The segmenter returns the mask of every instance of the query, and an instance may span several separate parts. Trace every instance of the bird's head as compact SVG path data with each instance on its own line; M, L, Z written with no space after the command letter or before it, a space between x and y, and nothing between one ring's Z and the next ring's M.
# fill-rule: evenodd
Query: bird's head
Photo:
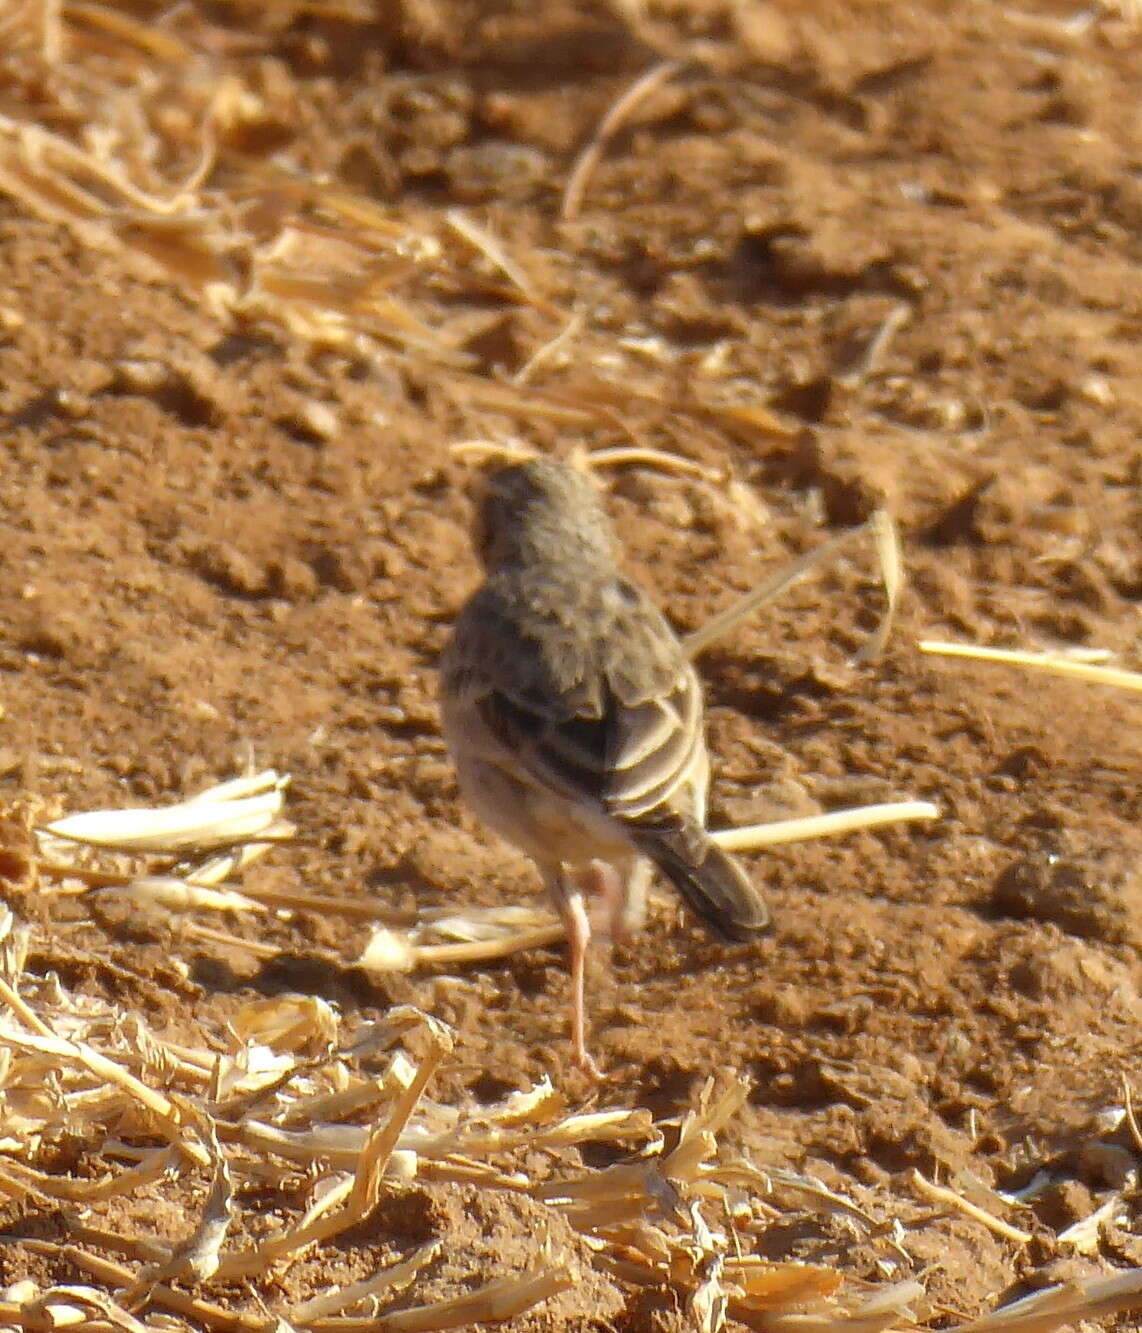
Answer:
M487 573L510 563L593 555L609 561L612 557L612 537L609 523L601 506L595 484L584 470L550 459L538 458L497 467L485 474L477 500L473 539L476 550Z

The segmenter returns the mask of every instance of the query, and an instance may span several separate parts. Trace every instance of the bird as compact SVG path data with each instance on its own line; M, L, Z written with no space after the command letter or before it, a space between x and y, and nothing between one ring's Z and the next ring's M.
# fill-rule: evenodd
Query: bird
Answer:
M650 866L656 867L710 932L726 941L746 942L771 923L766 902L738 862L715 844L706 828L709 766L701 682L678 636L647 594L619 570L616 538L591 477L573 464L541 457L498 465L484 476L471 536L485 579L458 612L439 664L443 732L464 798L488 826L534 861L566 930L571 978L571 1033L574 1062L594 1077L602 1077L587 1048L584 973L591 928L583 896L599 893L610 910L613 935L623 938L641 927Z

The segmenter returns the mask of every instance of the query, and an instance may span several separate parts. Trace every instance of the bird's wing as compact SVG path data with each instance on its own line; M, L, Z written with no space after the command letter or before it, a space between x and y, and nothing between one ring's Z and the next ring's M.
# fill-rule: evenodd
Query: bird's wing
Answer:
M612 702L611 715L612 724L607 757L608 785L603 802L610 813L625 821L638 821L648 817L660 817L680 804L680 791L694 782L696 767L706 764L702 691L696 674L661 615L647 604L654 616L638 615L633 623L621 621L607 643L608 653L605 670ZM681 801L688 814L692 803L691 797Z
M589 592L579 588L561 607L544 608L542 613L517 593L488 583L461 615L444 664L446 687L456 706L474 716L495 753L485 756L537 785L598 806L619 820L635 822L667 811L705 758L701 690L696 676L667 622L638 589L620 579Z

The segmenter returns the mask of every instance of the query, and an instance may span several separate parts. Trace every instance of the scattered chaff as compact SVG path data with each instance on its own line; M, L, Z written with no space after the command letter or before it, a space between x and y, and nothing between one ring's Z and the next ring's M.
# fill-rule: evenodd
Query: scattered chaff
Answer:
M256 1043L277 1052L313 1054L332 1048L336 1043L340 1026L340 1016L329 1002L318 996L306 995L280 995L269 998L247 1002L231 1021L230 1027L240 1050Z
M694 480L702 486L707 494L737 523L746 522L758 530L764 530L769 524L768 512L754 490L738 479L730 467L716 468L704 465L674 452L643 446L617 446L591 450L579 449L572 451L571 459L583 467L598 469L603 467L632 465L648 467L664 473Z
M90 1318L135 1333L143 1305L178 1329L190 1322L218 1333L268 1333L284 1325L317 1333L365 1333L368 1328L431 1330L513 1317L576 1284L588 1259L604 1274L626 1273L632 1282L672 1285L711 1330L728 1310L746 1322L826 1300L841 1329L863 1330L836 1272L756 1260L705 1222L714 1212L729 1216L729 1201L768 1188L769 1175L718 1177L718 1138L749 1097L747 1081L729 1072L709 1081L678 1128L658 1125L648 1111L618 1107L575 1110L548 1079L491 1105L452 1106L430 1100L427 1087L452 1048L446 1028L418 1010L394 1009L380 1021L350 1029L317 997L286 996L250 1001L233 1016L223 1051L216 1034L209 1049L171 1052L141 1025L75 1000L59 985L13 971L23 952L6 946L23 938L9 915L3 927L8 987L36 1019L33 1033L0 1024L5 1096L0 1105L0 1195L57 1213L74 1236L71 1244L27 1238L28 1248L59 1257L86 1275L91 1288L20 1288L0 1296L0 1321L31 1329ZM448 1242L446 1235L380 1264L372 1277L252 1315L231 1307L231 1294L209 1295L212 1285L265 1280L281 1265L325 1246L367 1219L387 1192L419 1181L509 1190L561 1214L591 1244L579 1253L542 1249L524 1270L480 1282L464 1295L437 1302L417 1301L418 1280L431 1271ZM142 1226L122 1231L132 1194L180 1188L207 1169L211 1176L191 1237L174 1247ZM246 1211L248 1192L284 1184L300 1170L312 1181L308 1205L267 1234ZM603 1170L587 1167L575 1149L585 1143L611 1144L637 1156ZM50 1148L65 1125L74 1146L65 1163ZM55 1068L53 1095L38 1096L46 1057ZM473 928L454 914L441 925L452 935ZM382 1054L388 1060L381 1075L361 1067ZM82 1162L85 1179L68 1174L70 1162ZM98 1219L111 1204L118 1228ZM495 923L477 921L476 935Z
M594 136L578 157L566 182L561 209L561 217L566 221L571 221L578 217L589 181L610 142L621 129L641 103L685 68L685 62L668 60L653 67L637 79L610 108L599 125Z
M0 39L10 50L33 52L50 68L59 64L63 48L62 15L62 0L10 0L7 11L0 14Z
M256 1277L273 1264L315 1244L324 1244L372 1211L395 1153L404 1152L406 1180L422 1161L427 1179L479 1179L466 1171L459 1152L485 1157L516 1152L552 1154L553 1164L568 1146L589 1140L636 1143L644 1154L662 1155L665 1138L647 1113L616 1110L567 1115L564 1101L547 1082L465 1119L454 1110L425 1101L425 1086L449 1047L441 1027L409 1011L365 1043L386 1042L411 1023L430 1035L430 1054L416 1066L397 1053L389 1093L391 1110L371 1132L353 1127L357 1145L346 1156L315 1138L304 1157L312 1169L344 1159L356 1164L350 1176L328 1176L329 1184L299 1223L251 1250L227 1253L220 1248L233 1219L236 1173L248 1173L258 1149L276 1154L285 1146L281 1136L260 1139L250 1121L210 1136L216 1178L194 1237L155 1266L156 1245L142 1237L118 1239L87 1225L75 1230L90 1245L110 1246L144 1266L140 1271L73 1246L29 1240L31 1247L51 1246L119 1295L94 1293L106 1315L112 1302L123 1315L119 1325L130 1329L139 1300L219 1330L271 1330L274 1319L252 1320L168 1285L176 1274L199 1287L217 1278ZM384 1311L385 1328L432 1330L511 1317L562 1291L578 1278L567 1258L553 1256L519 1275L501 1277L457 1299ZM652 1161L635 1169L627 1211L634 1220L644 1209L658 1214L666 1197L672 1212L679 1188L715 1150L715 1136L740 1106L746 1084L735 1080L706 1087L697 1110L685 1120L678 1144L656 1171ZM442 1238L359 1283L314 1297L276 1315L294 1327L330 1333L358 1333L377 1324L377 1315L351 1313L366 1302L371 1310L414 1293L416 1277L430 1267L444 1242ZM655 1264L642 1278L677 1283L697 1308L717 1309L718 1246L711 1238L697 1257L683 1230L673 1239L656 1226L644 1241ZM803 1273L797 1283L763 1282L744 1260L734 1260L732 1291L744 1291L747 1306L766 1287L769 1310L809 1293L801 1266L768 1266ZM606 1208L614 1189L589 1191L581 1170L557 1192ZM485 1172L483 1178L543 1197L548 1191L518 1173ZM271 1016L261 1003L235 1026L241 1031L264 1033ZM147 1163L148 1176L179 1169L169 1152ZM118 1198L143 1182L139 1172L121 1173ZM49 1295L29 1290L18 1311ZM596 1174L620 1185L624 1171ZM278 1087L284 1112L291 1102L283 1084ZM16 1319L17 1305L10 1300L3 1313ZM75 1197L66 1189L47 1196L65 1200ZM341 1065L348 1048L330 1054ZM409 1136L414 1149L400 1147Z
M204 1145L210 1153L214 1170L213 1180L199 1223L194 1232L184 1243L174 1248L167 1260L153 1268L144 1269L132 1285L121 1297L123 1305L133 1311L143 1308L155 1286L172 1278L186 1277L201 1282L210 1280L219 1269L219 1255L235 1213L233 1178L214 1126L204 1116L203 1127Z
M86 27L106 34L117 42L130 44L145 56L176 65L186 65L193 57L193 51L167 29L140 21L125 13L112 11L104 5L83 0L67 0L67 19L81 31Z
M1117 1192L1089 1214L1063 1230L1058 1236L1059 1243L1069 1246L1080 1254L1091 1256L1098 1253L1103 1237L1103 1229L1121 1220L1125 1211L1123 1196Z
M902 564L895 525L887 511L877 510L865 524L841 534L804 555L759 585L687 637L684 642L690 657L697 657L718 639L728 634L751 614L777 597L812 569L830 560L856 537L867 531L872 534L878 555L887 606L878 628L858 655L857 662L867 661L881 652L889 634L902 582Z
M1091 683L1112 686L1136 692L1142 691L1142 673L1096 665L1059 653L1039 653L923 639L918 645L921 651L930 654L1018 666Z
M587 317L583 311L577 311L569 317L561 330L552 338L537 348L512 377L513 386L520 387L527 385L534 377L538 370L556 360L579 335L585 326Z
M450 454L459 461L478 467L484 467L492 464L503 465L515 462L526 462L538 456L536 450L521 440L510 439L501 441L476 439L456 442L450 446Z
M139 188L118 165L39 126L0 116L0 188L51 221L70 223L80 227L103 220L111 214L110 198L125 212L169 217L184 212L193 205L193 194L180 185L163 194Z
M733 400L717 401L708 397L680 401L678 407L725 429L729 434L750 447L759 439L790 439L797 434L796 428L783 421L765 403Z
M215 1333L278 1333L275 1321L260 1317L252 1317L189 1294L179 1288L161 1284L149 1292L152 1306L186 1316L190 1324L173 1323L173 1328L180 1330L201 1326ZM75 1246L34 1240L22 1242L33 1252L56 1255L112 1289L122 1289L130 1286L136 1274L131 1267ZM25 1324L17 1319L17 1327L40 1330L45 1326L41 1323ZM0 1302L0 1320L4 1320L7 1312Z
M195 921L187 921L180 924L181 934L188 938L196 939L249 955L267 962L281 956L282 951L280 947L255 938L244 938L226 930Z
M32 1330L78 1324L141 1333L143 1305L150 1325L224 1333L367 1333L371 1329L433 1331L515 1317L582 1281L586 1264L613 1282L672 1288L698 1327L717 1331L728 1319L776 1333L873 1333L916 1326L912 1308L924 1295L916 1281L850 1290L836 1267L765 1260L751 1251L761 1230L791 1206L804 1221L816 1212L840 1213L871 1243L898 1255L888 1229L866 1210L807 1176L720 1157L719 1140L749 1099L749 1083L731 1070L708 1080L681 1122L658 1123L648 1111L608 1105L578 1110L547 1080L488 1105L434 1102L428 1088L452 1049L444 1026L414 1008L395 1008L375 1023L349 1022L318 997L282 996L242 1004L225 1033L203 1034L202 1048L165 1046L135 1017L69 994L59 983L22 972L27 930L9 915L0 920L2 979L34 1024L0 1023L0 1196L19 1202L25 1216L49 1210L70 1233L70 1243L21 1236L10 1228L7 1240L83 1273L86 1286L19 1285L0 1294L0 1325ZM461 1186L507 1191L560 1215L580 1238L577 1251L536 1239L536 1255L516 1273L473 1274L469 1291L426 1301L421 1287L449 1248L448 1234L427 1238L414 1250L379 1255L374 1272L344 1286L267 1299L282 1265L336 1251L342 1233L365 1222L392 1190ZM972 1333L1038 1333L1059 1326L1068 1312L1095 1313L1142 1303L1142 1278L1128 1274L1013 1307L969 1327ZM134 1195L185 1197L188 1185L203 1201L187 1240L172 1247L130 1203ZM436 918L441 934L478 943L499 925L494 916L451 913ZM627 1155L598 1170L577 1149L584 1144L607 1144ZM278 1189L279 1223L268 1232L258 1216L266 1189ZM243 1283L256 1283L266 1304L252 1313L241 1304ZM72 1147L65 1158L54 1147L65 1129ZM299 1177L309 1182L305 1201L296 1198Z
M691 1205L692 1237L690 1259L698 1281L689 1298L689 1308L699 1333L720 1333L725 1328L728 1299L724 1283L726 1266L725 1251L729 1245L724 1235L712 1233L702 1215L699 1204L695 1199Z
M599 406L588 401L581 391L573 397L533 386L488 380L476 375L456 373L447 377L439 386L459 408L501 413L527 423L544 420L556 425L581 428L597 425L607 415ZM610 423L621 429L623 424L616 419ZM528 447L528 456L534 456L535 450Z
M721 1186L737 1186L764 1196L783 1191L808 1199L814 1206L847 1218L871 1231L874 1227L874 1220L852 1200L830 1189L814 1176L781 1168L760 1169L744 1159L740 1159L708 1167L704 1176Z
M0 1194L15 1199L28 1197L39 1200L94 1205L116 1196L127 1194L135 1189L159 1182L176 1167L174 1149L168 1148L151 1150L139 1165L133 1168L109 1174L97 1180L84 1180L41 1172L14 1159L0 1158Z
M867 522L874 541L881 571L886 601L886 608L877 629L858 653L855 660L859 664L875 660L881 655L887 643L904 581L903 559L897 526L887 510L876 510Z
M88 1286L70 1285L56 1286L41 1292L32 1287L19 1303L0 1302L0 1320L9 1318L18 1328L49 1330L72 1327L94 1329L102 1327L123 1330L127 1333L148 1333L147 1327L111 1296Z
M1133 1096L1129 1079L1123 1076L1124 1118L1130 1131L1131 1137L1137 1151L1142 1155L1142 1132L1135 1114L1133 1103Z
M834 811L825 814L801 817L764 824L714 831L711 836L720 846L732 851L748 851L790 842L836 835L898 823L931 820L939 817L939 808L928 801L898 801Z
M425 1306L396 1311L386 1316L383 1323L384 1333L434 1333L438 1330L469 1327L475 1324L502 1322L520 1315L576 1284L577 1274L547 1264L542 1265L521 1275L497 1279L469 1293ZM375 1318L322 1321L314 1325L314 1333L374 1333L377 1327Z
M121 1064L83 1041L72 1042L59 1037L19 1032L0 1022L0 1046L30 1055L47 1056L53 1061L78 1065L103 1086L111 1085L124 1094L117 1108L121 1112L130 1105L140 1112L142 1122L199 1164L205 1164L209 1159L200 1146L189 1141L184 1131L184 1118L176 1103L162 1092L141 1081Z
M583 464L591 468L637 464L652 467L664 472L700 478L717 483L721 481L721 475L712 469L678 454L647 447L628 446L605 448L588 451L584 450L580 456Z
M928 1180L917 1170L912 1171L912 1182L917 1191L927 1199L955 1210L977 1222L996 1235L1020 1245L1027 1245L1033 1238L1031 1233L1012 1225L988 1212L952 1189Z
M621 446L592 450L577 448L572 451L570 461L576 466L593 470L606 466L644 465L663 472L696 478L720 484L724 478L721 472L675 453L645 446ZM455 442L449 450L456 459L479 467L528 461L538 456L538 451L522 441L514 439L499 440L475 440Z
M223 881L239 874L278 843L294 839L296 829L281 815L289 778L270 771L226 782L170 807L94 811L58 818L28 830L27 846L0 848L2 852L27 862L31 875L53 893L91 896L107 905L114 899L147 904L176 915L197 912L259 913L267 910L263 903L233 888L222 887ZM209 928L187 923L189 932Z
M383 1269L362 1281L328 1291L294 1306L288 1313L288 1320L294 1327L317 1326L330 1318L369 1301L376 1301L386 1296L400 1293L414 1281L418 1275L436 1259L442 1248L442 1240L433 1240L423 1246L406 1259Z
M208 75L217 55L210 25L173 25L164 17L150 21L94 0L18 0L0 15L0 63L31 57L51 69L51 95L23 115L0 115L0 191L34 216L66 225L86 248L121 254L158 270L220 319L273 321L316 348L399 349L441 367L471 368L475 363L446 329L435 327L439 312L416 289L425 271L444 277L456 291L487 297L487 284L448 252L439 233L451 231L484 253L514 284L500 295L549 308L517 265L471 219L425 216L416 224L398 220L375 200L331 183L299 179L250 145L250 130L276 125L284 113L256 76L232 68L221 78ZM299 2L293 8L365 19L365 6ZM162 96L140 96L140 89L162 86ZM226 189L212 188L219 170L227 176ZM170 180L172 162L181 174Z
M295 829L279 820L289 779L270 770L255 777L229 782L170 807L93 811L55 820L41 830L42 835L63 841L80 843L125 853L141 852L180 855L190 850L203 851L258 841L279 841L293 836Z
M846 373L838 377L839 383L849 388L855 387L877 371L897 333L911 318L912 307L902 302L894 306L884 318L856 365Z
M40 1037L51 1039L54 1035L6 979L0 978L0 1001L7 1005L21 1022Z
M155 905L172 912L186 912L200 910L227 912L258 912L264 910L261 905L238 891L212 889L198 884L197 877L192 881L170 876L156 876L137 877L121 888L110 888L102 892L101 897L105 899L113 896Z
M367 920L373 920L400 925L415 924L415 914L409 910L395 909L376 899L365 899L310 893L303 890L297 891L263 884L245 887L242 896L250 901L281 912L302 911Z
M948 1333L1046 1333L1142 1307L1142 1268L1135 1268L1107 1277L1097 1277L1050 1287L1023 1298L990 1314L951 1329Z
M527 301L533 304L543 304L530 279L520 266L507 255L499 241L461 209L449 209L444 215L446 223L452 230L505 275Z
M495 960L529 949L547 947L562 940L565 928L546 911L507 905L499 908L424 913L415 925L404 930L381 926L374 930L356 964L371 975L382 975L388 972L409 972L423 966L460 966Z

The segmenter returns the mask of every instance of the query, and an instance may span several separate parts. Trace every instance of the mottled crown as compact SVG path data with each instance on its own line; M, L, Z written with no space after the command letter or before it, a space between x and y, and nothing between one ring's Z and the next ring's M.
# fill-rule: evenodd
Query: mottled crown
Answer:
M548 459L536 459L501 467L487 475L478 504L475 526L475 545L486 570L491 571L511 562L596 558L610 561L612 554L612 532L591 479L579 469Z

